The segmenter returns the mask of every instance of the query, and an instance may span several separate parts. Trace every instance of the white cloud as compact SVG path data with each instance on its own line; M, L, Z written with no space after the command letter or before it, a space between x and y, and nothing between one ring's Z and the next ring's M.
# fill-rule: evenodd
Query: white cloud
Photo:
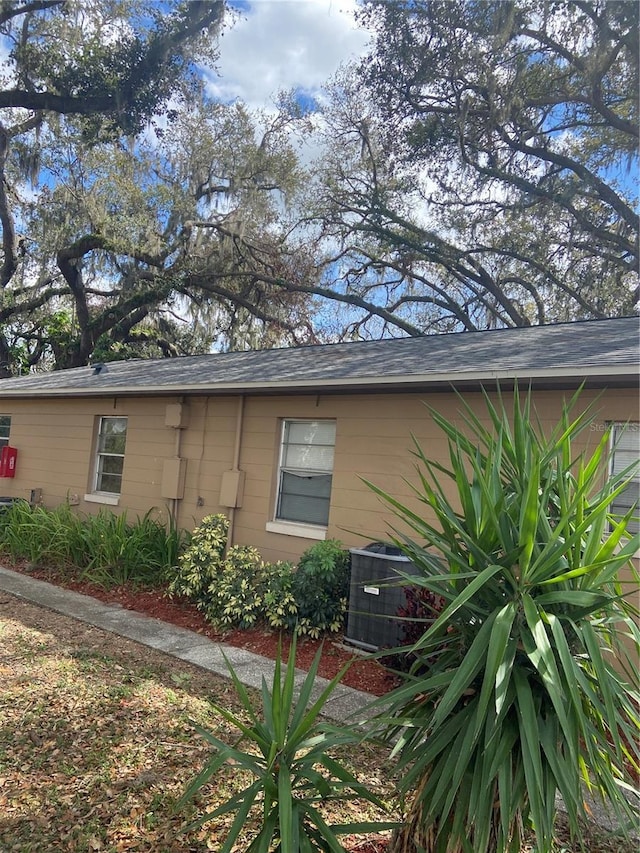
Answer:
M238 21L220 38L219 76L212 74L208 80L208 90L212 96L225 101L240 99L252 107L268 106L275 95L283 89L297 89L312 98L343 62L361 55L368 41L368 34L356 25L354 15L357 0L256 0L240 7Z

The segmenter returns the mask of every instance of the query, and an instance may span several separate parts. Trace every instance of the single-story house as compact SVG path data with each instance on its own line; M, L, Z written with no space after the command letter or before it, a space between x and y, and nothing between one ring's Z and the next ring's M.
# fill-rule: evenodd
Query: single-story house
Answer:
M152 360L133 360L0 380L0 443L18 451L0 473L0 495L38 500L48 507L67 501L86 513L104 506L136 516L156 507L162 515L171 514L181 527L193 528L204 515L223 512L230 516L232 543L256 545L265 559L296 559L315 540L334 537L355 548L385 536L391 515L361 479L368 479L400 499L412 501L406 478L415 482L412 434L432 458L443 458L447 446L424 402L455 420L461 406L454 390L482 414L482 388L493 394L498 384L508 399L515 383L532 387L540 420L554 425L564 402L583 384L580 409L597 398L597 415L583 435L585 444L596 441L610 422L624 438L615 457L620 466L638 455L640 321L634 317L523 328Z

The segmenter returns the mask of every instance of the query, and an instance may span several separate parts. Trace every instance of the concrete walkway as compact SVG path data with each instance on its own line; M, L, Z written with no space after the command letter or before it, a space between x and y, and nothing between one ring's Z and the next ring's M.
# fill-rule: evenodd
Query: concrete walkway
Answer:
M0 590L34 604L137 642L176 658L196 665L224 677L229 677L229 672L223 656L223 652L241 681L248 686L261 688L263 676L270 685L273 675L273 661L246 650L217 643L197 633L124 608L116 604L107 604L85 595L0 567ZM335 721L343 721L349 718L351 723L356 722L359 715L365 719L369 715L361 713L376 697L339 684L324 708L323 715ZM328 682L322 678L317 678L313 695L318 695ZM298 680L302 681L306 673L298 670Z

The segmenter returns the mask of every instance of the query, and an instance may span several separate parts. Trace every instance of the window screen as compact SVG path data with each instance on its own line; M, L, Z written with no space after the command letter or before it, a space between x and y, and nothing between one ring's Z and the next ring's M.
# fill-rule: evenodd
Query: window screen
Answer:
M101 417L99 423L97 442L97 450L95 491L113 494L121 494L121 489L127 428L127 418L115 417Z
M612 430L613 456L611 465L613 474L618 474L628 469L630 475L634 469L629 470L630 466L636 466L633 479L626 488L612 503L611 510L614 516L624 516L632 506L638 502L640 491L640 473L637 468L640 457L640 425L636 423L621 424L615 423ZM637 533L640 527L638 515L629 524L629 532Z
M286 420L283 425L276 517L281 520L324 526L328 524L336 428L334 421L302 421Z

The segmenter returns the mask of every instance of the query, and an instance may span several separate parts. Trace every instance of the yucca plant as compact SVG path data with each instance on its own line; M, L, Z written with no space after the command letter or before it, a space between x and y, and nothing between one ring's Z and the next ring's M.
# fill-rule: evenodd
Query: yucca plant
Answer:
M565 406L559 423L549 436L534 422L530 394L521 400L516 390L511 413L500 398L495 406L485 394L489 428L461 400L463 425L460 429L432 410L433 420L447 435L450 459L446 466L430 460L416 443L418 481L414 493L428 510L423 516L372 485L404 525L394 527L394 539L416 568L406 579L443 597L447 606L411 649L417 659L404 684L386 698L391 705L379 719L384 735L393 742L403 792L410 799L406 821L391 845L393 853L411 851L473 853L520 851L524 833L532 827L539 853L552 851L556 793L562 796L574 835L586 813L584 790L602 797L623 825L635 817L625 795L638 768L638 693L634 684L638 645L637 613L618 577L639 547L639 537L628 532L631 513L615 520L610 513L611 501L625 488L630 473L608 478L609 435L605 433L591 456L573 453L574 438L591 422L591 412L570 416L577 397ZM452 483L458 500L450 501Z
M230 853L249 824L251 813L257 810L255 835L245 848L246 853L310 853L317 851L344 853L337 837L343 834L375 831L396 826L396 822L382 821L330 825L323 815L323 808L332 802L359 799L370 802L380 809L385 807L380 798L364 786L333 754L336 749L359 743L363 737L356 730L331 725L319 718L347 667L332 679L313 701L312 696L321 656L320 649L297 693L295 663L296 641L294 636L284 674L278 653L271 687L262 679L262 713L258 714L246 689L228 663L229 669L245 718L235 715L223 707L214 704L215 710L238 730L241 739L234 745L228 745L207 729L194 724L195 729L215 748L212 757L187 789L177 805L182 806L201 789L228 763L250 776L250 782L229 800L188 827L192 829L224 815L235 815L225 840L218 853Z

